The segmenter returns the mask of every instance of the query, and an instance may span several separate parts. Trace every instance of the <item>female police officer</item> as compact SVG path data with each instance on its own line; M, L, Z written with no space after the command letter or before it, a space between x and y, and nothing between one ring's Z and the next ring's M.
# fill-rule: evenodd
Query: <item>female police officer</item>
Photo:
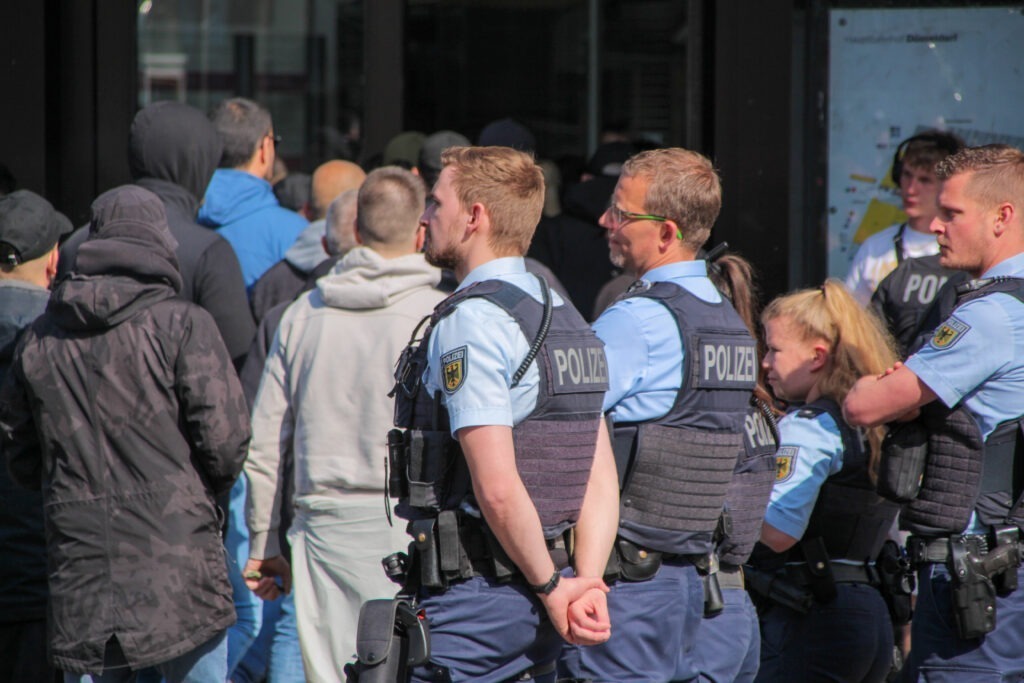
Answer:
M779 571L779 580L791 583L795 595L806 594L802 610L795 604L770 606L762 616L761 668L757 681L831 680L848 681L882 681L888 673L892 650L892 629L884 599L872 584L871 562L877 555L894 520L897 508L876 495L870 473L878 455L881 439L878 428L868 433L866 439L843 422L839 406L857 377L883 372L896 359L890 343L878 320L866 312L838 281L829 280L821 288L800 291L775 300L763 312L767 349L763 364L775 396L795 406L779 423L780 443L776 480L765 517L761 541L776 554L757 558L760 567Z

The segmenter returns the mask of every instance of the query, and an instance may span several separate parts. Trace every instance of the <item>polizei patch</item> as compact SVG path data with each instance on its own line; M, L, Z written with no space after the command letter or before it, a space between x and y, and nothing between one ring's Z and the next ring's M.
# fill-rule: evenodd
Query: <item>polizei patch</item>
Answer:
M776 482L784 482L791 478L794 472L799 451L799 447L789 446L779 447L776 456Z
M758 362L756 352L756 343L747 335L723 335L703 334L698 337L692 362L694 387L704 389L753 389L757 375Z
M462 346L446 353L441 356L441 363L443 368L444 384L445 391L450 394L458 390L464 383L468 368L468 352L466 346Z
M965 333L971 329L971 326L954 317L951 317L937 329L930 342L931 346L937 349L947 349L953 346Z

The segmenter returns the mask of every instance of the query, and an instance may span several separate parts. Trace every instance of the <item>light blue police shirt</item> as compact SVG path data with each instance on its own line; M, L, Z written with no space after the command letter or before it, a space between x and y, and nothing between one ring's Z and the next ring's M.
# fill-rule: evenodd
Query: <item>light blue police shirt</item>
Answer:
M603 410L611 413L614 422L642 422L662 417L672 408L682 381L681 369L684 355L681 337L674 316L664 304L646 297L631 297L617 302L606 310L593 324L594 331L604 344L608 364L609 390L605 396ZM704 301L715 303L721 301L721 294L707 276L706 261L696 260L663 265L646 273L643 280L652 284L663 281L674 282Z
M1007 293L996 293L963 304L941 325L928 343L904 363L950 409L962 402L975 419L986 438L1000 423L1020 417L1024 409L1024 304ZM1019 254L998 264L985 273L982 277L1007 276L1024 277L1024 254Z
M776 455L778 471L765 515L764 521L780 531L796 539L801 539L807 527L819 493L826 479L842 470L844 450L840 429L830 413L822 412L812 417L801 417L797 407L779 421L780 444Z
M536 362L532 363L517 387L511 388L512 378L529 351L532 340L527 340L517 322L499 306L481 298L471 298L457 305L453 312L438 322L431 334L428 349L428 366L424 374L424 383L431 394L440 389L449 414L452 436L463 427L493 425L513 427L527 417L535 408L538 395L539 373ZM527 292L538 302L542 301L541 287L536 276L527 272L524 259L520 257L506 257L489 261L470 272L456 290L463 290L475 283L487 280L501 280L512 284ZM462 380L452 392L447 390L443 377L446 360L462 360ZM555 306L563 304L562 298L552 290L552 301Z

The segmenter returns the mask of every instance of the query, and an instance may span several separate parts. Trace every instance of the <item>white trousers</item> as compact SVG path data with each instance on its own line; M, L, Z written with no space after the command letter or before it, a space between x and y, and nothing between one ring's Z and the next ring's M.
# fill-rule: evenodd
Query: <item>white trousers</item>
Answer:
M298 631L307 680L311 683L344 683L343 666L354 660L359 609L365 600L394 597L399 587L385 576L380 559L393 552L406 549L410 540L405 531L405 521L395 518L393 527L389 526L385 515L384 494L380 493L347 493L339 497L303 497L296 500L295 517L288 534L292 550L292 573Z

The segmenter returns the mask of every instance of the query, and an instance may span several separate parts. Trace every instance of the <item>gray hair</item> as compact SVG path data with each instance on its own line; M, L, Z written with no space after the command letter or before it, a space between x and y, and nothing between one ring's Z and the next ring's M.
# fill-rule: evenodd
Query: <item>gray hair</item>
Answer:
M356 246L355 231L355 222L357 207L358 190L352 189L341 193L328 207L325 218L325 233L326 249L331 256L340 256Z

